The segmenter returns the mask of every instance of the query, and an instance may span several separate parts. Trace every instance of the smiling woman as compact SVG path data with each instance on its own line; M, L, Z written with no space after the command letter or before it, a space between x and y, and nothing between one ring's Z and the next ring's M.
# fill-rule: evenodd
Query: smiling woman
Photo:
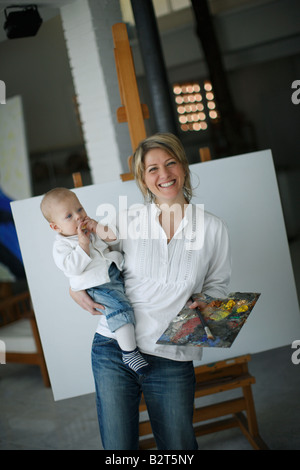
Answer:
M138 185L146 200L153 202L159 203L163 202L160 198L169 204L177 202L189 203L192 196L189 167L183 146L179 140L171 134L165 133L153 135L142 141L136 150L133 159L133 166L135 178ZM168 188L173 188L169 195L163 192L164 188ZM155 190L155 185L158 185Z
M141 143L134 154L133 163L136 179L144 195L158 206L160 207L159 222L167 237L168 244L173 237L181 223L190 200L191 194L190 174L184 149L180 141L174 135L165 133L163 134L157 134L146 139Z
M185 172L182 165L179 161L164 150L157 148L149 151L145 157L145 163L144 182L149 190L155 197L156 202L159 204L164 203L187 202L182 192L185 176Z

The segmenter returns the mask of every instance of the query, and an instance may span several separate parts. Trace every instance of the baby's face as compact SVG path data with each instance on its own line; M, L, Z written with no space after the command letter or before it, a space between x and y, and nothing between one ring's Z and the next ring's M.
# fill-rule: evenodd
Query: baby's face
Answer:
M72 194L63 201L55 205L54 211L53 224L52 228L57 231L62 235L67 236L76 235L78 226L84 219L87 215L84 209L77 198L75 194Z

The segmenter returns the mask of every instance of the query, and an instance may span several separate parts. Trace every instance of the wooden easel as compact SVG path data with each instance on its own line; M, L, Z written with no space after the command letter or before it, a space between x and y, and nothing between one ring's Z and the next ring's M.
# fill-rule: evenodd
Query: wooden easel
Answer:
M238 426L255 449L268 449L259 434L251 386L256 380L248 371L248 363L251 355L245 355L233 359L222 361L212 364L195 367L196 383L195 399L238 388L242 389L242 395L238 398L221 402L203 407L195 406L194 414L195 434L198 436ZM148 117L148 110L146 105L141 105L137 88L135 72L125 24L119 23L112 27L115 47L115 58L119 84L122 107L117 110L118 122L128 122L129 130L133 151L137 148L138 143L146 137L144 119ZM152 432L150 421L147 419L140 422L140 449L148 449L156 447L153 436L148 437ZM206 147L199 150L201 162L211 160L210 149ZM134 178L130 164L131 157L129 157L129 173L121 175L123 182ZM83 186L80 173L75 173L73 177L75 187ZM147 410L146 404L143 395L139 409L141 413ZM199 423L218 418L222 418L211 423L203 424ZM228 415L232 417L223 419Z
M4 298L0 299L0 327L13 327L18 324L19 321L29 321L36 351L32 352L18 351L19 352L9 351L6 352L6 363L18 363L34 365L38 365L40 368L45 387L50 387L50 381L44 355L39 333L37 325L29 291L26 291L19 294L13 295L12 293ZM4 340L7 330L2 337Z
M211 161L211 153L209 147L203 147L199 149L199 153L201 162Z
M246 355L235 358L221 361L211 364L195 367L196 383L195 399L235 389L240 389L242 393L238 398L232 399L201 407L195 400L194 416L193 419L195 435L199 436L235 427L239 427L254 449L259 450L265 450L269 448L266 445L259 434L252 392L251 385L255 383L255 378L248 372L248 362L250 359L250 355ZM148 436L152 434L150 421L148 419L140 423L140 436ZM140 439L140 449L149 449L155 447L155 442L153 436ZM140 412L147 410L143 397L140 406ZM213 419L216 421L204 423Z
M141 104L140 101L131 49L129 42L125 23L118 23L112 26L112 32L115 49L114 52L120 95L122 106L117 109L117 119L119 123L128 122L129 131L131 142L133 153L138 145L146 136L146 132L144 123L144 119L149 118L149 112L146 104ZM121 174L122 181L125 181L134 179L131 169L131 155L128 160L129 173Z

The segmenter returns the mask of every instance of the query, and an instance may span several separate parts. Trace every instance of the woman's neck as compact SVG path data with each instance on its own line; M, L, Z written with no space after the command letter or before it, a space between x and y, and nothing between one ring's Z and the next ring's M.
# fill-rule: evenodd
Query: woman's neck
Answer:
M159 221L166 235L168 242L172 239L178 228L184 216L186 208L188 204L184 197L180 198L175 199L177 200L167 201L155 202L161 211L159 217Z
M179 194L176 198L168 200L169 199L161 199L155 198L154 202L161 210L165 210L167 211L174 210L174 207L180 208L181 207L182 211L188 203L183 194Z

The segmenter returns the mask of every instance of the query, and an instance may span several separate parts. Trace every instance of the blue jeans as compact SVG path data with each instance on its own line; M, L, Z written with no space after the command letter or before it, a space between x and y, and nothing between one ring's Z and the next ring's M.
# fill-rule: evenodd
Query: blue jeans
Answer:
M185 362L174 361L150 355L142 354L150 365L150 371L145 375L140 376L125 366L122 360L120 348L115 340L95 333L92 349L92 365L96 389L97 409L100 431L103 446L105 450L138 450L139 430L139 405L142 391L144 395L154 436L159 450L196 450L197 446L192 424L194 399L195 381L193 362L189 361Z
M100 310L106 317L109 329L113 332L120 328L122 326L129 323L135 325L135 319L133 310L131 305L125 294L124 283L122 274L114 263L110 264L109 272L110 282L88 289L87 292L94 301L106 307L105 310Z

